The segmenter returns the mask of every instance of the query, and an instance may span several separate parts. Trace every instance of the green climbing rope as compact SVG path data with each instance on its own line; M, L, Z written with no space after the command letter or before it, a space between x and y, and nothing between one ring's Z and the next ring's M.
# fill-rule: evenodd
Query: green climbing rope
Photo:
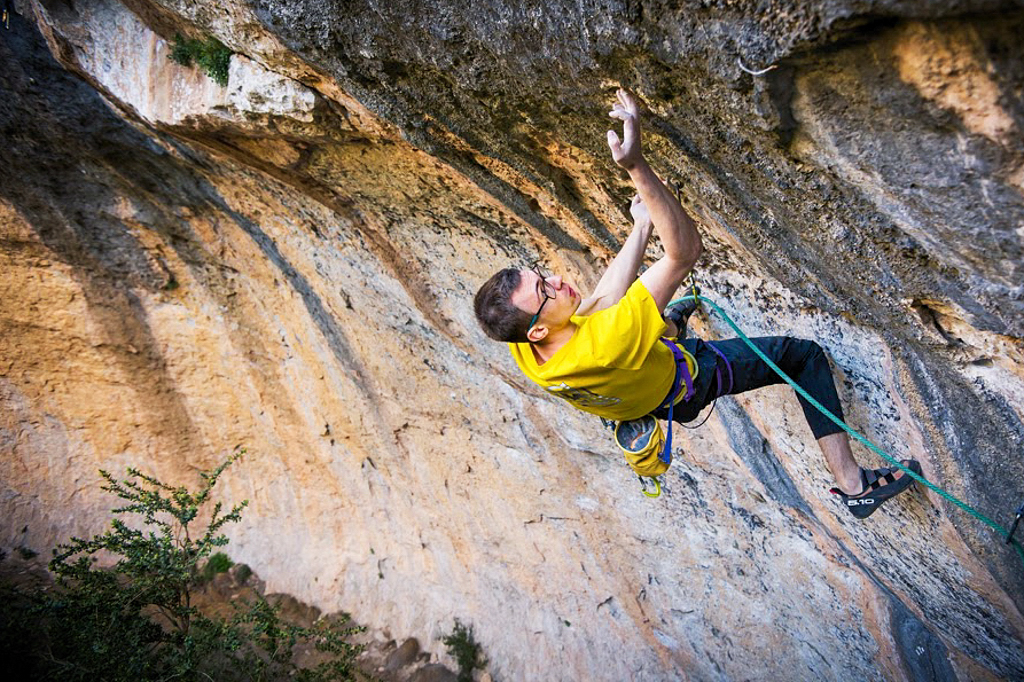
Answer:
M670 306L690 298L695 298L713 308L736 333L762 360L800 395L832 421L861 443L910 476L947 500L999 532L1005 539L1010 537L1009 531L959 499L904 466L845 423L811 396L784 372L756 346L718 305L704 296L698 295L694 293L672 301ZM1018 540L1013 539L1012 543L1020 557L1024 562L1024 549Z

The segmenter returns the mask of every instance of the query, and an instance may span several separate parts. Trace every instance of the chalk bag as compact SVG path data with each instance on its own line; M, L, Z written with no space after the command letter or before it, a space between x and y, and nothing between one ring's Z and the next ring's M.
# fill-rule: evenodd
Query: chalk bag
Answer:
M652 477L663 474L669 467L669 463L662 461L659 457L665 445L665 434L658 420L649 414L639 419L619 422L615 429L615 439L630 466L638 475Z

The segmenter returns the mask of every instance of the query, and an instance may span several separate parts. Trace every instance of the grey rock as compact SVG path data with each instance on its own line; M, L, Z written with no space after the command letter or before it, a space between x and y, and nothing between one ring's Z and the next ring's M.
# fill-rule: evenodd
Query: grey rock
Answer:
M391 672L395 671L404 666L415 661L420 651L420 645L417 639L413 638L408 638L394 651L389 655L385 663L385 670Z
M1024 578L1018 554L983 524L918 485L864 523L853 522L824 492L831 483L788 388L723 402L707 426L688 435L656 507L640 499L604 431L523 384L501 349L489 344L474 326L468 301L488 270L542 255L590 284L621 242L630 187L607 159L605 111L615 85L626 85L643 99L648 157L698 219L708 247L697 271L704 288L747 332L811 334L830 352L849 421L888 449L921 456L929 478L1003 524L1024 497L1024 409L1023 166L1024 15L1013 1L757 3L541 1L396 3L320 0L197 3L180 0L72 3L40 0L0 32L0 131L4 141L0 195L0 433L2 529L9 540L31 522L37 549L109 523L94 469L128 464L186 480L244 440L257 444L230 493L256 500L233 537L268 582L333 610L357 601L359 622L391 621L393 632L430 638L422 613L465 613L487 638L487 656L507 679L664 679L683 667L692 679L881 679L1024 678ZM297 117L255 107L240 120L200 106L181 119L140 120L138 103L206 89L200 74L176 72L156 50L178 30L209 32L276 75L317 91ZM702 337L734 334L713 312L699 320ZM133 97L101 85L112 72L141 87ZM146 40L118 40L141 21Z
M429 664L417 670L409 677L408 682L457 682L458 676L453 672L441 664Z

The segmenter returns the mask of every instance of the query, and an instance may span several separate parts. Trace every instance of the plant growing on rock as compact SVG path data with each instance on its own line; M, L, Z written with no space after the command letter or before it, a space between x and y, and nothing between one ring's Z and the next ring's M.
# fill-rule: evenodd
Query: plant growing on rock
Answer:
M228 86L229 68L232 51L217 39L212 36L204 40L186 38L178 32L174 39L174 44L168 58L183 66L192 66L194 62L199 67L210 77L221 86Z
M106 490L123 500L108 531L89 539L75 538L55 550L49 569L57 576L57 588L37 596L37 614L45 634L38 667L40 679L132 681L165 680L232 680L261 681L289 678L307 682L355 679L354 660L361 648L343 641L361 628L345 628L342 622L319 621L308 629L283 622L276 608L258 595L252 603L238 608L232 618L209 617L196 607L194 598L203 580L201 566L231 564L226 555L210 553L229 542L222 531L226 524L240 521L246 500L225 512L219 501L209 510L211 493L223 471L244 453L240 450L211 472L203 472L199 491L169 485L131 468L123 481L102 470ZM324 653L318 666L300 670L293 662L294 648L306 644ZM97 568L97 554L116 559L111 569ZM129 524L121 517L131 515L137 523Z
M442 642L447 646L448 652L456 661L459 667L458 682L473 682L473 672L477 669L484 669L487 662L482 655L482 647L474 638L472 631L472 626L466 627L457 618L452 633L442 638Z
M217 574L226 572L235 564L224 552L217 552L211 556L202 569L202 578L206 581L212 580Z

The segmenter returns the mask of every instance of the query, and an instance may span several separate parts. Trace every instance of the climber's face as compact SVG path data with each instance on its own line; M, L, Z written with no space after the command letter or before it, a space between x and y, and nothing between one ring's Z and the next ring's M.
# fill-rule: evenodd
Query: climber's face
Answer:
M581 300L580 295L558 275L552 275L538 267L520 270L521 277L519 285L512 295L512 303L517 307L533 315L528 336L533 343L539 341L547 336L550 331L557 330L569 324L571 317L579 307Z

